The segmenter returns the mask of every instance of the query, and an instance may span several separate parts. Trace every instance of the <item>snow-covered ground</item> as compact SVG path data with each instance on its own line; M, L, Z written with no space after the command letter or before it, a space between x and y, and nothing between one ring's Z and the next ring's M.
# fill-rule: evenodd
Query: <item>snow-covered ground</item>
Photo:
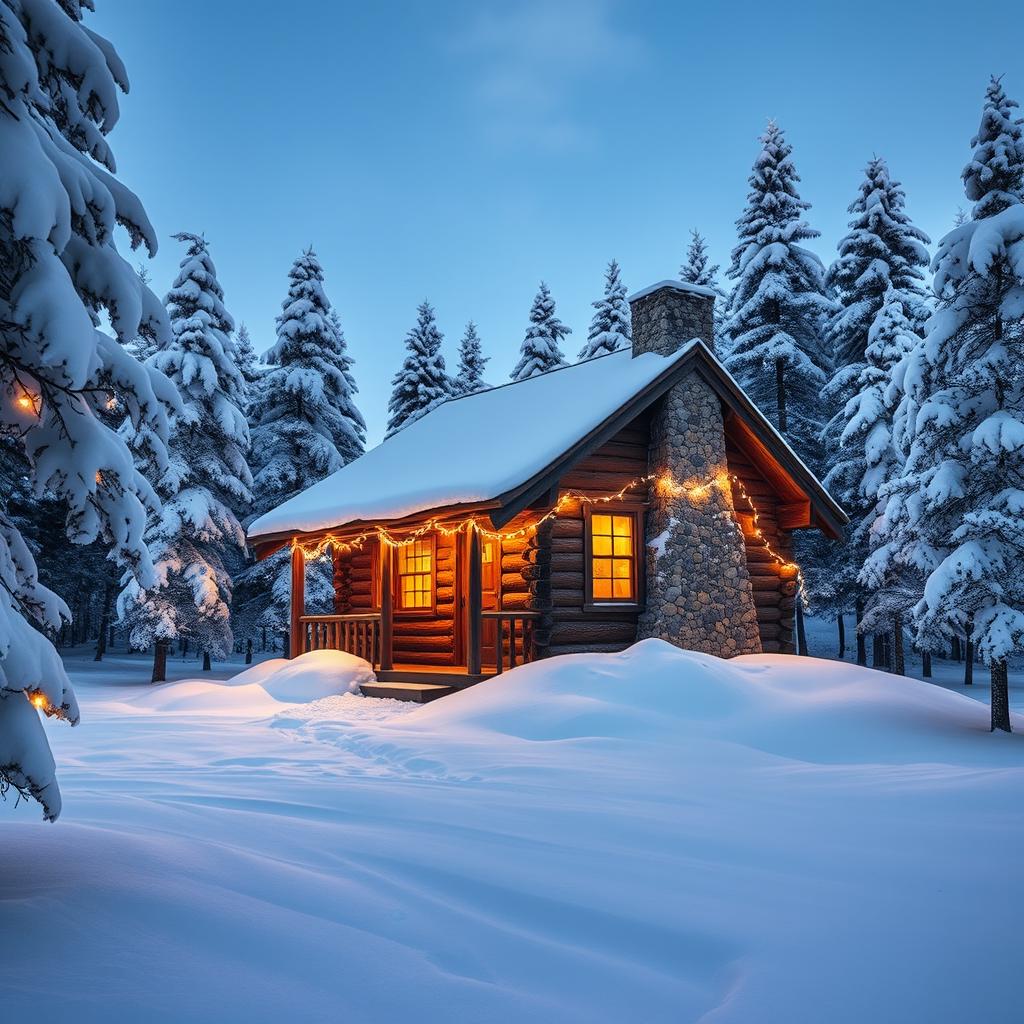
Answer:
M975 662L973 670L973 681L971 685L964 685L964 661L958 662L948 657L933 656L931 683L957 691L988 704L990 699L990 679L988 666ZM814 657L838 660L838 632L835 620L809 616L806 623L809 652ZM1019 659L1011 661L1009 675L1009 695L1011 709L1024 713L1024 668ZM844 661L854 663L856 659L856 643L855 620L851 614L844 617L846 638ZM908 637L905 647L905 670L907 675L916 679L923 679L921 656L913 651ZM872 643L868 637L867 646L868 664L872 662Z
M0 959L0 1019L42 1022L498 1022L813 1022L1021 1020L1017 911L1024 898L1024 736L990 735L987 706L941 687L814 659L767 656L723 662L648 641L621 655L568 657L531 666L423 708L296 687L272 695L274 666L265 666L240 685L177 683L148 687L148 663L128 657L68 659L83 710L80 728L48 727L61 771L65 813L56 825L42 825L36 805L0 806L0 935L10 938ZM175 675L196 670L173 661Z

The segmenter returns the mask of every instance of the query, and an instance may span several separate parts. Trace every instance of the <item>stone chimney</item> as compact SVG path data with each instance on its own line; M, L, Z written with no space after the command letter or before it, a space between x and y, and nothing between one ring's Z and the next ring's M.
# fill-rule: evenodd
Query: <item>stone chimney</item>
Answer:
M716 293L711 289L678 281L665 280L640 291L629 298L632 317L632 353L634 357L646 351L668 356L692 339L697 337L714 352L714 305Z
M736 519L729 476L722 405L716 393L695 369L675 383L655 408L649 452L649 471L659 478L650 484L646 521L647 573L646 607L638 619L638 638L659 637L680 647L725 657L762 651L742 532ZM633 357L650 351L667 357L696 337L713 350L713 312L715 293L709 289L675 281L662 281L632 296Z

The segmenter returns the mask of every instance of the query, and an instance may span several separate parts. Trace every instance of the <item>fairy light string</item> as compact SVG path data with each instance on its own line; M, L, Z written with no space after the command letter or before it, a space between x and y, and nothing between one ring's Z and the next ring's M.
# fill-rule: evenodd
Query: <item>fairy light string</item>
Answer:
M652 484L661 495L695 501L705 500L715 489L725 492L732 484L751 511L753 533L780 569L795 572L798 593L804 607L808 606L802 573L798 564L787 558L770 544L761 527L759 511L739 476L722 469L709 480L688 479L680 482L669 472L654 473L634 478L614 494L594 495L575 490L566 490L548 511L534 520L510 530L497 530L486 526L474 515L455 523L433 518L411 530L397 533L383 526L374 526L348 540L329 533L313 543L293 538L292 548L301 548L307 558L321 557L329 547L346 551L359 550L369 540L375 539L393 549L411 545L427 534L435 532L445 537L457 536L475 529L482 538L499 541L527 537L575 503L595 506L620 502L633 490Z

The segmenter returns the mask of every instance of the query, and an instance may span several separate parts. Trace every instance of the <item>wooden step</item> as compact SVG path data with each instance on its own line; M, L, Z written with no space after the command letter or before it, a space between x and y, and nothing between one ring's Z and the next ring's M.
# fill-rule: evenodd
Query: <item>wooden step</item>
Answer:
M407 682L376 682L361 685L360 690L364 696L384 698L423 703L445 696L453 692L455 688L451 686L429 683Z

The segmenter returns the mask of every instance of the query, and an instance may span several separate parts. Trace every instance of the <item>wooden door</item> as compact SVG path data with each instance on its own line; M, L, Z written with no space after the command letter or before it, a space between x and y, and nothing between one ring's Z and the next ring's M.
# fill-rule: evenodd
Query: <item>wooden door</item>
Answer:
M501 562L500 549L497 539L481 539L481 569L482 611L493 611L500 609L500 598ZM497 666L497 622L485 618L482 624L481 651L482 665L493 668Z

